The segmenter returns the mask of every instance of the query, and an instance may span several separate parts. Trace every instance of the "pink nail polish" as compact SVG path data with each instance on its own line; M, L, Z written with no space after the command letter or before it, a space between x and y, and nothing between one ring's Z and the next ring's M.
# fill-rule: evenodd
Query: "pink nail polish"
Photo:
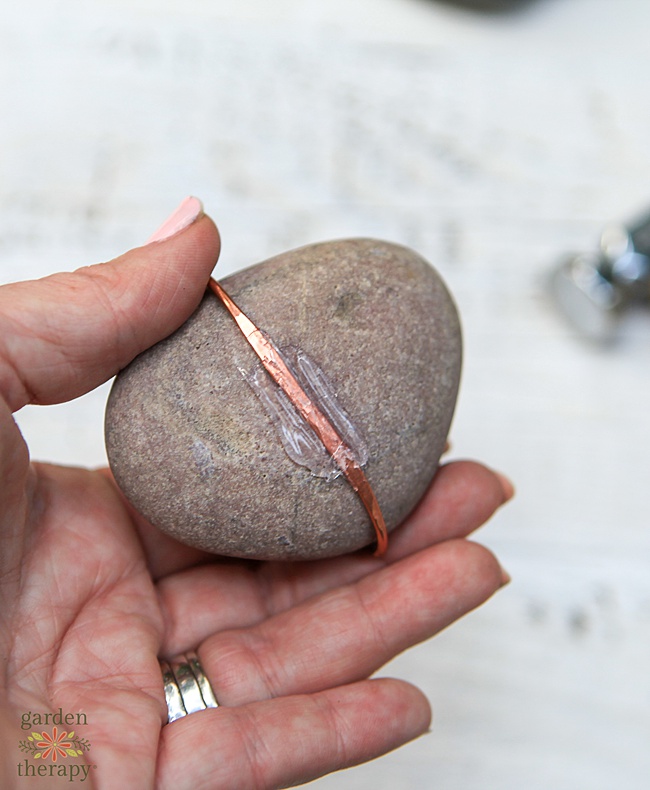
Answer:
M192 224L203 213L203 208L200 200L191 196L184 199L176 209L158 229L154 233L147 241L147 243L164 241Z
M495 472L495 473L501 484L503 490L504 500L504 504L511 500L515 494L515 489L513 484L508 477L503 474L499 472Z

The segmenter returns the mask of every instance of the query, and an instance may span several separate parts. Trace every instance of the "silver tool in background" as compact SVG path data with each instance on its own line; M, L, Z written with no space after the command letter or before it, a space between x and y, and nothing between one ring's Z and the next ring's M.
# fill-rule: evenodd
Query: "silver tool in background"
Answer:
M593 251L571 255L562 261L553 272L550 279L551 293L560 310L576 329L586 338L602 343L610 342L615 339L622 314L634 305L645 304L650 306L650 212L628 226L612 224L603 231L598 247Z

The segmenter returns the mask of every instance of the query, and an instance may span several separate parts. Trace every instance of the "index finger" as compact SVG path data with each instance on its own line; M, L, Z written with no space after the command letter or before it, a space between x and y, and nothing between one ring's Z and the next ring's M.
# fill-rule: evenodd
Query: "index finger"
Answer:
M159 599L166 625L166 649L171 655L194 647L210 635L227 628L251 626L341 585L352 584L384 567L395 563L430 546L452 539L467 536L491 516L508 498L509 491L503 488L499 476L476 462L453 462L442 467L419 507L393 534L392 544L385 558L377 559L368 551L320 561L301 563L260 563L229 561L225 563L215 556L213 563L192 567L202 560L198 556L181 552L174 556L172 545L162 554L160 542L154 540L153 527L142 540L153 571L165 568L169 573L158 580ZM464 497L462 508L457 503ZM176 570L170 573L173 564Z

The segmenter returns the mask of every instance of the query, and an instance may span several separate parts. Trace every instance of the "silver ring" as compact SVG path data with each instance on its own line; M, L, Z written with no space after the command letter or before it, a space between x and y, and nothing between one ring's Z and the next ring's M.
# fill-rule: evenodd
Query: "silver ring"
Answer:
M219 706L216 697L202 668L197 653L191 651L168 661L164 660L160 662L163 679L164 690L168 712L168 724L189 714L210 708L215 708Z

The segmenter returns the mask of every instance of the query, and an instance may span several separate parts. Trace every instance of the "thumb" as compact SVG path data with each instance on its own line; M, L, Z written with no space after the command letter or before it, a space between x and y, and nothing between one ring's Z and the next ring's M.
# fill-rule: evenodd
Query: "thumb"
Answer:
M203 214L200 202L195 198L187 198L145 246L133 250L110 262L82 268L72 273L59 273L40 280L23 282L0 287L0 393L14 411L29 403L48 404L73 399L96 387L115 374L138 354L177 329L195 309L203 295L220 250L219 234L213 222Z

